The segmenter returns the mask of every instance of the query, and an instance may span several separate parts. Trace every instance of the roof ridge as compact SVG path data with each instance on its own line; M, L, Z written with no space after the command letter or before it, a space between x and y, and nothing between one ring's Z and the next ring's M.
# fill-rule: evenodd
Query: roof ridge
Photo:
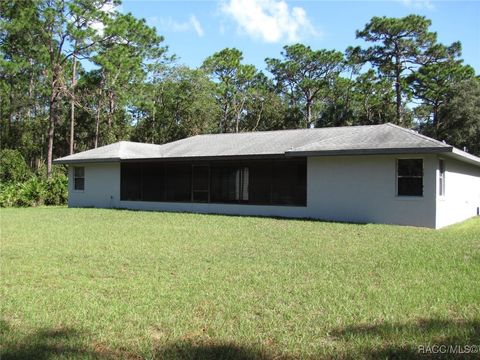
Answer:
M424 135L420 134L412 129L408 129L398 125L388 122L389 123L385 123L385 125L401 130L415 136L433 143L437 145L441 145L443 147L448 147L453 149L453 146L450 145L444 142L442 142Z
M213 133L199 134L194 136L217 135L232 135L241 134L264 133L276 132L299 131L311 131L328 129L351 128L358 128L375 127L384 125L386 124L375 124L373 125L362 125L340 126L321 127L317 128L301 128L285 129L269 130L251 131L237 132L217 133ZM192 137L187 137L190 138ZM179 139L182 140L184 139Z

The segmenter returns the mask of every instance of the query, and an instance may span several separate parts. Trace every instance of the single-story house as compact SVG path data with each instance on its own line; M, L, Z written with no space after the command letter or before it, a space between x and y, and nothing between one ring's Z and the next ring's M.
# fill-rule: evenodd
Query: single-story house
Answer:
M440 228L480 214L480 158L441 142L392 124L379 125L199 135L161 145L122 141L57 159L56 164L69 164L69 207L125 208L132 209L308 218L348 222L397 224Z

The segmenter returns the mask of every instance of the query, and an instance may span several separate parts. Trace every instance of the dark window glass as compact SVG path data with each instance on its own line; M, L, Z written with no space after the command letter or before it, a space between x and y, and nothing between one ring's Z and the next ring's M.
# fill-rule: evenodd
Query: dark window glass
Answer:
M166 201L191 202L191 176L192 168L191 164L168 164L165 168L165 197Z
M138 201L142 199L142 169L141 164L127 163L121 165L121 200Z
M84 190L85 180L85 176L84 167L74 167L74 190Z
M75 178L75 190L84 190L84 178Z
M145 163L141 165L143 169L142 174L142 200L147 201L165 201L164 165L160 163Z
M397 162L397 192L398 196L423 196L423 159L398 159Z

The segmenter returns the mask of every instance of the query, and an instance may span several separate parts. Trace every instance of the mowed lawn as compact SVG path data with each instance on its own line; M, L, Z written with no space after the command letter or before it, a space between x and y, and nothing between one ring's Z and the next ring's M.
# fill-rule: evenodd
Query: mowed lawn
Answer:
M395 226L347 224L300 220L94 209L29 208L25 209L1 209L1 360L24 358L160 359L351 358L422 357L418 350L419 345L480 345L480 217L442 230Z

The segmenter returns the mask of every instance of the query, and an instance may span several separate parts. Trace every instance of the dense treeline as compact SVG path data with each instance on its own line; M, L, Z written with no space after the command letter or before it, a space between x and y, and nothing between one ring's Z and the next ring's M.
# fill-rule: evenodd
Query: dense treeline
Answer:
M201 133L254 131L274 129L375 124L390 122L409 127L477 154L480 150L480 81L470 66L462 64L460 42L445 45L438 42L436 34L429 30L431 21L421 16L413 15L402 18L373 17L355 36L365 41L366 47L349 47L345 52L323 49L316 50L301 44L287 45L277 58L265 59L266 72L244 63L241 50L226 48L208 57L199 68L194 69L179 65L164 44L164 39L142 20L115 10L118 2L109 0L13 0L0 2L0 139L1 149L15 149L22 155L32 173L54 174L51 159L121 140L162 143Z

